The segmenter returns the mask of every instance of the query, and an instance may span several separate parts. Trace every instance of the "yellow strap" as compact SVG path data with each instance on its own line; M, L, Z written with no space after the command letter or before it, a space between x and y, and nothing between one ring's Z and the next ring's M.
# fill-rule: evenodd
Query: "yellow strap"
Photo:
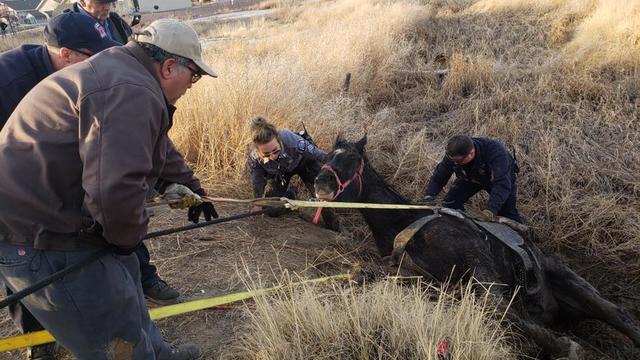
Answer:
M254 206L263 206L278 207L283 206L294 209L299 208L326 208L375 209L397 209L432 210L442 208L437 206L404 204L388 204L366 203L335 202L321 201L310 201L294 200L283 197L279 198L272 197L266 198L244 199L238 199L215 197L203 196L202 198L209 201L216 202L241 203L250 204ZM161 205L170 204L170 201L161 201L159 202L149 202L146 207L151 207Z
M319 201L311 201L293 200L285 198L281 198L281 201L285 202L290 205L291 208L340 208L363 209L414 209L431 210L438 209L441 208L437 206L421 205L399 204L388 204L366 203L335 202Z
M231 294L205 299L197 300L150 309L149 311L151 319L155 320L182 314L200 310L251 298L256 296L265 294L285 287L289 285L280 285L272 287ZM14 350L26 347L48 343L56 341L48 331L44 330L8 338L0 339L0 352ZM346 280L350 279L350 274L336 275L298 282L291 285L296 285L308 283L317 283L332 280Z

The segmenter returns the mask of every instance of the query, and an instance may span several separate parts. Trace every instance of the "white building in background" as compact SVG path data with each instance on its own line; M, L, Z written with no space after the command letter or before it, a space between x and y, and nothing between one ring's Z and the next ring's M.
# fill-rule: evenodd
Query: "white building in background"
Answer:
M139 10L141 12L150 12L167 11L188 8L192 6L191 0L138 0Z

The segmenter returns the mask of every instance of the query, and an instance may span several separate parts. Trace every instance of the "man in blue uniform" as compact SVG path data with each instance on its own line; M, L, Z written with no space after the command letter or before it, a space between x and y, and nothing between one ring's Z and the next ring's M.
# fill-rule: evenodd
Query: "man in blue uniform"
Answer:
M489 199L482 213L485 221L495 221L497 216L502 216L521 222L520 216L516 208L517 194L516 180L517 166L513 157L501 142L495 139L486 137L473 138L463 135L457 135L448 140L446 154L433 173L425 191L425 196L421 202L427 204L435 204L435 198L447 183L452 174L456 173L456 179L444 199L442 205L451 208L464 210L464 204L479 191L484 190L489 193Z
M0 130L2 128L13 111L25 95L37 84L46 77L58 70L86 59L92 55L112 46L120 45L104 35L104 31L96 21L79 14L65 14L53 18L47 25L44 30L46 45L24 45L0 54L0 121ZM24 333L43 330L42 326L20 302L9 307L12 318L20 330ZM54 347L49 344L29 348L27 354L28 359L53 359ZM6 288L8 296L12 293L10 289Z

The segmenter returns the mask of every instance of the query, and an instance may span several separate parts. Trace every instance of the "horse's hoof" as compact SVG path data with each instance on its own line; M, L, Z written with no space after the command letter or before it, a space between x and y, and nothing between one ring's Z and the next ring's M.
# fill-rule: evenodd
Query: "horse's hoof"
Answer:
M567 337L562 337L561 339L568 342L566 355L557 359L558 360L580 360L584 359L585 354L582 346L576 342Z

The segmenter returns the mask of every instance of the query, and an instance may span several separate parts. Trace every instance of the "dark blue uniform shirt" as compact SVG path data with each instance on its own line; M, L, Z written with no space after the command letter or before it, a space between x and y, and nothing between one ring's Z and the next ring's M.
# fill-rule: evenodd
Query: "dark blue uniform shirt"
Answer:
M47 48L43 45L21 45L23 46L1 53L0 54L0 129L2 128L13 111L24 96L38 83L46 77L54 72Z
M436 196L448 182L454 172L457 179L475 184L488 191L490 195L487 208L497 214L515 187L514 159L502 143L492 138L481 137L472 138L476 153L474 160L466 165L457 165L445 155L443 159L437 166L427 186L425 193L427 195Z

